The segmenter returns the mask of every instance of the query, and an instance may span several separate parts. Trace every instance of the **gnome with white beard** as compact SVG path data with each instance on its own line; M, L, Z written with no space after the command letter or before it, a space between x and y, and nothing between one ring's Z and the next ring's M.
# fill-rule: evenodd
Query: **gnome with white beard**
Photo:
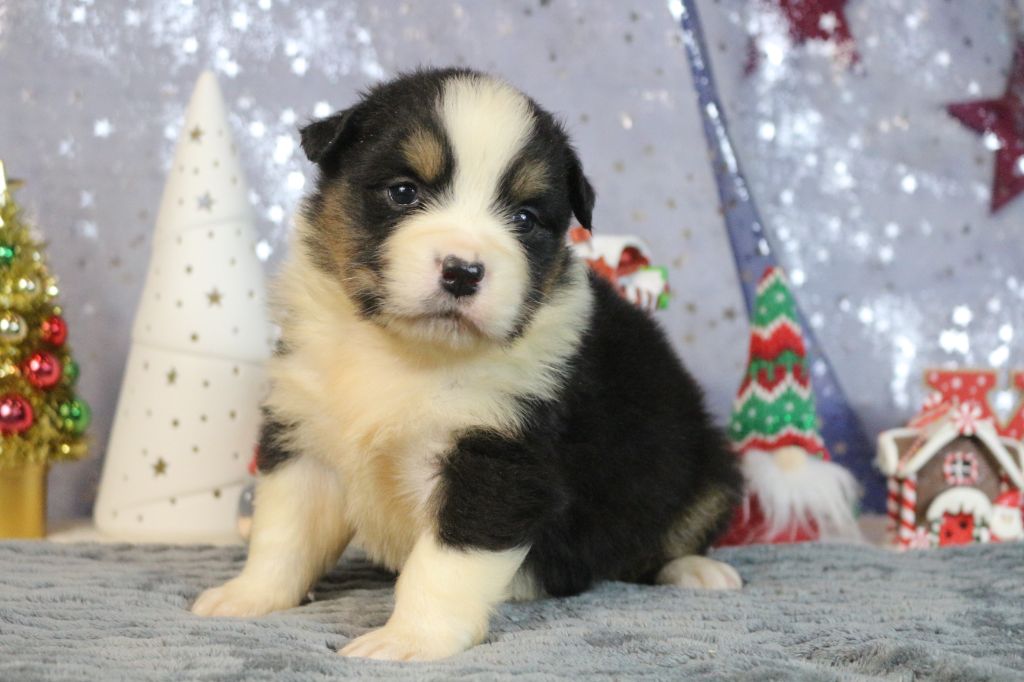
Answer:
M759 283L753 312L749 361L735 404L728 433L742 459L742 467L747 483L747 495L721 545L801 542L822 539L858 539L860 535L854 512L860 489L850 472L832 461L818 431L818 419L808 370L804 340L797 318L794 300L781 268L769 267Z

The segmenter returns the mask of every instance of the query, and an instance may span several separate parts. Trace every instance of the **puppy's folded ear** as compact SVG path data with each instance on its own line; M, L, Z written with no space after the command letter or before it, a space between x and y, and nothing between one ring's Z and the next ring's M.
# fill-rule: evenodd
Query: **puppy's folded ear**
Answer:
M336 113L325 118L313 121L300 129L301 147L310 161L317 164L325 170L329 170L335 165L338 155L346 140L351 138L353 131L352 121L354 109L348 109Z
M575 216L586 230L592 231L592 214L596 197L593 187L583 172L581 163L575 151L570 149L567 170L567 174L569 197L571 207Z

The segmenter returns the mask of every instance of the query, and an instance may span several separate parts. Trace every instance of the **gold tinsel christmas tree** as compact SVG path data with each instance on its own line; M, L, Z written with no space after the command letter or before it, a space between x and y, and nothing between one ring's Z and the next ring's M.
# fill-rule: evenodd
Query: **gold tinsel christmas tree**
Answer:
M81 458L86 452L84 433L91 417L88 405L73 393L78 370L67 343L67 327L56 301L58 289L44 262L43 245L34 239L13 197L0 161L0 537L33 537L43 535L45 528L45 477L49 461Z

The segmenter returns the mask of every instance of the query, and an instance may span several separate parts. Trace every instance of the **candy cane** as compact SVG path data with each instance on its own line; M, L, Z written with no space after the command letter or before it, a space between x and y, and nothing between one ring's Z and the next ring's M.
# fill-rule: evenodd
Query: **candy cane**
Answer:
M899 546L905 549L911 543L916 526L916 514L917 492L916 476L910 475L904 479L900 504L900 523L898 532Z
M887 513L888 519L887 526L887 530L892 541L896 542L899 523L900 489L900 483L898 479L894 477L887 477Z

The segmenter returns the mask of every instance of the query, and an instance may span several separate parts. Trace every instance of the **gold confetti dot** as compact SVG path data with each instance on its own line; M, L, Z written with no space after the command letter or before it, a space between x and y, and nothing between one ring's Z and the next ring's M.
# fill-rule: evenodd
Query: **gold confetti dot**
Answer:
M175 369L171 368L168 372L166 376L168 385L172 385L175 384L177 377L177 373Z
M156 462L153 466L154 474L156 476L165 475L168 467L168 463L161 457Z
M204 133L204 132L198 125L191 129L189 134L191 141L196 142L201 142L201 139Z
M194 332L193 332L190 337L191 342L198 342L199 338L199 337L198 333Z
M172 428L178 428L180 424L179 420L177 418L173 418L175 419L172 419L171 424Z
M213 492L213 496L216 498L220 498L221 496L221 491L219 488L215 488L212 492Z

